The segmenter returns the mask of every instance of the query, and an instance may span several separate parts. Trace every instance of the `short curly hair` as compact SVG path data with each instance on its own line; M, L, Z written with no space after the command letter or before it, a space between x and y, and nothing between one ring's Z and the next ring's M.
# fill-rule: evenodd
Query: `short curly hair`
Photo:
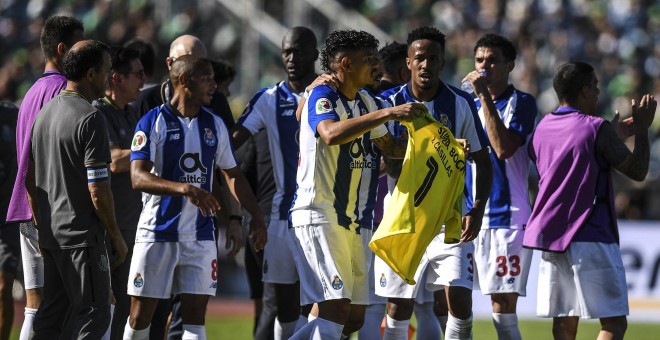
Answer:
M515 61L517 54L517 52L514 46L510 40L502 36L495 34L486 34L478 40L474 48L474 53L476 54L477 49L482 47L487 48L498 48L501 50L504 57L507 61Z
M408 34L407 43L409 47L411 46L414 41L426 39L439 43L443 52L445 49L445 35L435 28L430 26L423 26L414 29Z
M384 67L385 71L391 74L392 73L396 72L397 62L401 61L405 63L407 56L407 45L394 41L387 44L379 50L379 54Z
M322 68L327 72L332 72L333 70L331 66L337 54L341 52L354 51L364 49L378 49L379 41L374 36L369 33L364 31L348 30L337 30L330 33L325 41L325 45L321 51L320 58Z

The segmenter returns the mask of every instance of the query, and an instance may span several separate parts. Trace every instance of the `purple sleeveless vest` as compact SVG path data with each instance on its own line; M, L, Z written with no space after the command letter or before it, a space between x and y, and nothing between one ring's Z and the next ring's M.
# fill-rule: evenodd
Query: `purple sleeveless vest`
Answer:
M600 172L604 170L598 164L595 146L597 133L604 119L586 115L574 109L563 108L561 112L548 114L541 120L532 137L528 151L538 170L540 178L538 195L524 235L523 246L530 248L560 252L565 251L576 234L589 219L596 200L597 182ZM605 180L599 181L604 185L608 185L608 197L604 198L611 208L609 219L615 223L610 175L607 169Z

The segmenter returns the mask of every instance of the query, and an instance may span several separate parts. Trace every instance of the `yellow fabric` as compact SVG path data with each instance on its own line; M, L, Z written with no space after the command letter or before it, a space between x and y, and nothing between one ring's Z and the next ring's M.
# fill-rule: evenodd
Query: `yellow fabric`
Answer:
M388 204L385 208L383 218L369 245L373 252L382 259L408 284L415 284L414 275L427 247L445 223L445 243L459 243L461 232L461 212L465 172L465 152L448 129L429 115L402 124L408 129L409 138L401 173Z

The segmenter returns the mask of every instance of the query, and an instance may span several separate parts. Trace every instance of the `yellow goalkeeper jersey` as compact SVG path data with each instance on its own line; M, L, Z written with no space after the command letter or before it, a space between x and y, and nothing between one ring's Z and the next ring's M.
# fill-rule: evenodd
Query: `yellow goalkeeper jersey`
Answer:
M408 144L400 176L384 212L383 218L369 245L373 252L382 259L408 284L415 284L413 277L427 247L433 238L438 235L443 225L445 225L445 243L459 243L461 232L461 212L465 173L465 152L449 130L428 114L409 122L402 123L408 130Z

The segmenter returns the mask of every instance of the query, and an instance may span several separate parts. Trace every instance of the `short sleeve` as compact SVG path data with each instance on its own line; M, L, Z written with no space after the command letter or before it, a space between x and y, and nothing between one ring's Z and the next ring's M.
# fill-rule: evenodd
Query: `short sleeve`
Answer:
M139 121L136 127L135 132L131 144L131 153L130 160L145 160L154 161L155 147L158 142L158 138L159 134L155 125L158 111L150 111L147 115L143 116Z
M530 94L521 94L519 98L516 109L511 118L508 128L511 131L519 135L526 141L528 136L533 132L534 127L537 115L538 115L538 110L535 99Z
M482 144L477 131L479 129L483 130L480 124L475 124L473 116L469 110L465 114L464 120L460 130L462 134L454 137L462 139L462 138L467 139L470 144L471 152L475 152L482 149Z
M306 105L308 110L307 118L309 125L316 137L318 136L317 127L320 122L324 120L330 120L339 121L340 117L336 111L336 105L339 99L337 91L328 86L322 85L314 88L311 92Z
M272 114L275 104L268 100L269 96L265 94L267 89L262 89L253 96L246 107L243 113L239 119L238 124L243 126L253 135L265 128L265 123L264 114L268 113Z
M216 166L221 169L228 169L236 167L237 165L233 149L230 142L229 135L228 131L224 123L219 119L215 119L215 125L218 138L218 145L215 156Z
M80 126L79 134L84 150L84 162L86 166L99 163L110 163L111 159L110 155L108 131L106 120L99 111L91 114L84 120Z

